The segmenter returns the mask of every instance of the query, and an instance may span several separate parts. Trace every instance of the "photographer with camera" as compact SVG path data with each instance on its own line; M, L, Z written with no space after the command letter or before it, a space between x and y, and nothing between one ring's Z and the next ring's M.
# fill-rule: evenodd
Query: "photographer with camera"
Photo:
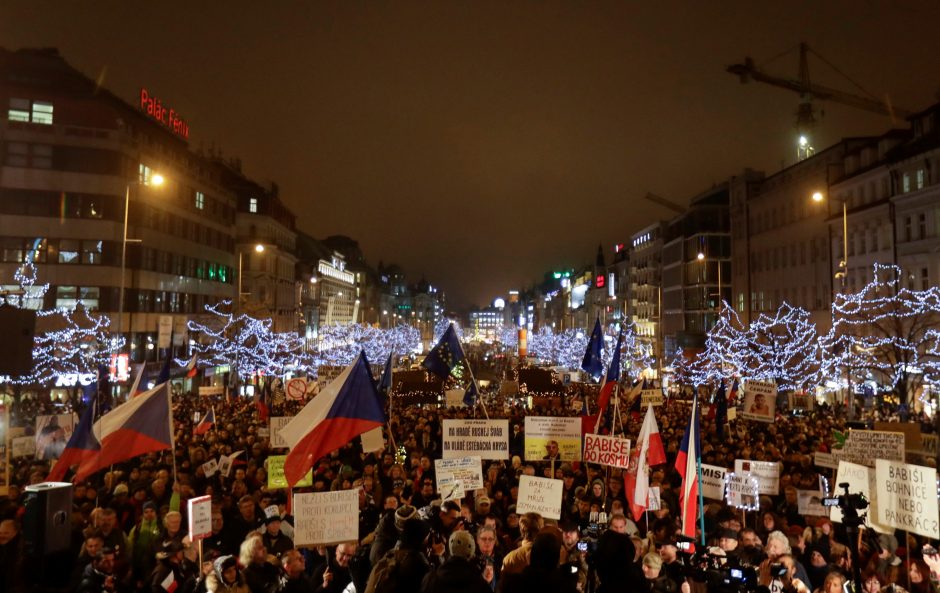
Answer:
M808 586L796 576L796 560L788 552L776 557L773 561L769 558L761 565L759 573L759 584L769 587L770 593L810 593Z
M579 592L585 592L588 579L588 570L589 568L587 558L589 553L587 541L581 541L580 532L576 523L570 520L566 520L559 524L562 534L563 550L562 552L566 562L578 567L578 571L577 588Z

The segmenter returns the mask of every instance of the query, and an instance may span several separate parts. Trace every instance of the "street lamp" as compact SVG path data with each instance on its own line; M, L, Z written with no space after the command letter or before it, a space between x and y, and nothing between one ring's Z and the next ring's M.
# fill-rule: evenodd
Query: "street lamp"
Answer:
M238 292L237 296L239 305L242 296L243 284L242 280L243 272L243 252L239 249L238 272L238 285L237 283ZM259 243L254 246L254 251L259 254L265 252L265 245ZM315 279L311 279L312 282L315 282Z
M718 307L720 312L723 304L722 288L721 267L721 261L719 258L716 263L717 263L717 279L718 285L717 290L717 294L719 301ZM704 252L698 252L697 256L697 260L703 262L705 261L705 256ZM707 273L707 266L705 269Z
M126 252L128 242L140 242L140 239L128 239L129 205L131 186L139 187L141 185L148 185L156 187L162 186L165 182L165 178L161 174L154 174L150 175L149 179L140 177L136 183L127 183L125 189L124 216L123 225L120 282L117 332L120 336L123 332L123 318L125 298Z

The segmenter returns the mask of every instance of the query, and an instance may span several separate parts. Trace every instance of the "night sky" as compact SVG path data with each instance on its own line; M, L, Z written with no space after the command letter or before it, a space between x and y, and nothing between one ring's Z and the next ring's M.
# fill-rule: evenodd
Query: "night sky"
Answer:
M65 2L4 0L0 6L0 45L9 48L55 46L69 62L93 78L106 68L105 85L134 105L138 88L146 86L190 121L192 148L216 146L228 157L241 157L246 173L259 181L276 180L286 203L297 213L299 227L317 237L344 233L359 240L371 264L398 262L414 281L423 275L448 291L450 308L484 303L509 289L526 287L551 268L592 262L599 242L608 250L644 225L672 214L642 199L648 190L681 203L748 166L770 172L793 162L795 94L763 85L742 85L723 68L750 55L760 64L804 41L875 95L889 94L896 105L919 111L937 100L940 83L940 2L774 2L774 9L751 2L365 2ZM883 133L892 123L886 118L834 104L820 104L826 111L817 132L817 148L843 137ZM816 82L852 91L851 85L817 60L810 65ZM795 78L798 58L794 52L766 65L768 72Z

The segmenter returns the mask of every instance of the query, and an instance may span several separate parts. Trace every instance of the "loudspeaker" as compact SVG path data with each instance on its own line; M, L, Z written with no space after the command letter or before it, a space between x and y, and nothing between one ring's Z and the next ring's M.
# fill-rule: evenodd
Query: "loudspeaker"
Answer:
M71 520L73 488L71 483L45 482L26 487L25 510L23 521L23 532L25 552L29 556L44 556L69 550L71 542Z
M33 369L33 352L36 315L35 311L4 305L0 307L0 327L4 330L3 338L0 342L0 375L16 376L29 374Z

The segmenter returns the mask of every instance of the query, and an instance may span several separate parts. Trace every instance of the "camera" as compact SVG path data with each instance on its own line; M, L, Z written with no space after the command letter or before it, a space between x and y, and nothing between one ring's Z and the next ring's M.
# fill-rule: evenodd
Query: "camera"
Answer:
M838 507L842 512L843 523L846 527L855 528L859 527L864 524L867 517L865 513L860 514L859 511L863 511L869 507L869 502L861 493L849 493L849 483L843 482L838 485L845 492L836 497L830 497L823 499L823 505L829 507Z
M689 555L685 558L683 574L698 583L705 583L708 592L729 593L740 593L756 591L758 584L758 575L756 567L741 565L736 558L720 555L715 555L706 551L695 555Z

